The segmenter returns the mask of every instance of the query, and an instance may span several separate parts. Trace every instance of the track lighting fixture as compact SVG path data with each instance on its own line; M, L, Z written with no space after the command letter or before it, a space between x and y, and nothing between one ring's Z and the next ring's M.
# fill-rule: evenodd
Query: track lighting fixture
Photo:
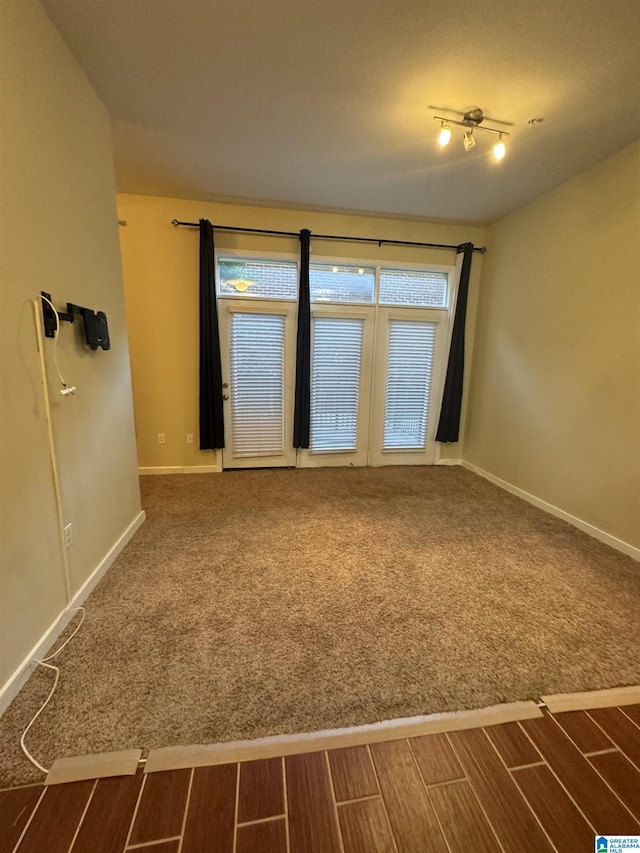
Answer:
M463 114L462 120L447 119L441 116L432 117L441 123L438 140L440 146L444 147L449 144L452 132L451 125L464 127L463 143L466 151L470 151L476 144L476 138L473 132L477 130L498 134L498 140L493 147L493 155L496 161L502 160L506 153L506 146L502 136L509 136L508 132L480 125L484 119L484 113L480 107L472 107Z

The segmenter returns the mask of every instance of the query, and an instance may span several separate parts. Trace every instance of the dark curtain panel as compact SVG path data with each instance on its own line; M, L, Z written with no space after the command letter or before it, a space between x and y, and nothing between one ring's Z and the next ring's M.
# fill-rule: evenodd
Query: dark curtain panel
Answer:
M310 297L309 274L310 240L311 232L304 228L300 233L301 254L299 291L298 298L298 316L297 337L295 398L293 444L295 448L308 448L310 432L310 363L311 359L310 342Z
M473 252L473 243L467 243L458 247L458 253L463 252L463 259L457 298L453 329L440 417L436 436L436 440L440 442L457 442L459 438L459 431L463 388L466 315L469 279Z
M224 448L224 433L221 360L215 282L214 239L212 224L208 220L200 219L199 330L200 334L199 347L199 426L201 450Z

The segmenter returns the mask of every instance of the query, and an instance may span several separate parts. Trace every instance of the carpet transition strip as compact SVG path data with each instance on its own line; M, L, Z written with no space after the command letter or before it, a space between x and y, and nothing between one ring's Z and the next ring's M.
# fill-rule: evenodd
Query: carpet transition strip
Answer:
M361 726L290 735L281 735L259 739L207 745L175 746L151 750L145 765L145 773L193 767L211 766L233 762L243 762L286 755L293 755L396 740L409 737L503 724L543 716L540 708L532 701L521 701L478 709L399 719Z
M629 705L640 703L640 685L579 693L559 694L541 697L543 701L551 713L558 713L566 711L582 710Z
M497 705L485 708L391 720L360 726L224 743L166 747L151 750L145 763L144 773L212 766L324 751L477 728L485 728L543 717L539 705L530 700ZM134 775L142 757L142 749L131 749L122 751L56 759L43 784L48 785L118 776ZM640 704L640 685L585 693L563 694L541 697L551 714Z
M90 779L94 779L118 776L135 775L142 753L142 749L132 749L121 751L74 757L69 757L57 759L52 766L45 780L45 785L53 785Z

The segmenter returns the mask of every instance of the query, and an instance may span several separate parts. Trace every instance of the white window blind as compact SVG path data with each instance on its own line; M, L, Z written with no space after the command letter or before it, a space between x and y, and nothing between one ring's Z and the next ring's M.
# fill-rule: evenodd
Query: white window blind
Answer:
M311 393L310 450L316 452L356 450L357 441L358 408L363 329L363 320L348 318L332 318L316 317L313 321L313 335Z
M235 456L252 456L284 453L284 364L285 316L278 315L233 312L231 316L231 385L230 389L232 413L232 451Z
M383 447L385 450L402 449L421 449L425 447L429 397L433 370L436 324L429 322L391 319L389 323L389 338Z

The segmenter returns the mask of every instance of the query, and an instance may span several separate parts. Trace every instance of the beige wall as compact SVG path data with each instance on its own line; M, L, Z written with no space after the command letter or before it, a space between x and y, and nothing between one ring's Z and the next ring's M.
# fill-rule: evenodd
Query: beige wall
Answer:
M454 244L470 241L482 246L485 232L478 228L321 212L265 208L130 195L118 196L119 216L129 224L120 231L129 328L139 466L148 467L215 465L215 451L198 451L198 232L171 226L171 219L192 222L206 217L215 224L293 231L308 228L317 233L383 237L393 239ZM434 263L454 263L456 254L444 251L317 241L312 247L317 257L321 252L347 258L363 257L374 260ZM298 240L217 232L216 248L292 252L298 252ZM473 342L473 315L483 257L475 253L472 272L468 347L470 352ZM442 457L460 457L459 445L443 445ZM195 446L186 445L186 433L194 434ZM166 445L158 445L157 433L165 433Z
M33 0L4 0L0 5L1 74L2 88L0 135L2 206L0 213L1 360L0 427L1 492L0 687L30 652L66 604L32 305L41 289L51 292L58 307L69 301L107 312L112 344L110 352L91 352L81 341L78 324L63 326L59 340L59 363L66 380L80 389L73 398L62 399L51 359L52 340L45 341L65 521L74 523L75 543L68 551L73 592L77 591L140 512L129 365L108 115L41 7Z
M640 288L637 257L640 246L640 144L635 144L489 228L476 335L476 347L464 449L465 460L632 545L640 546Z

